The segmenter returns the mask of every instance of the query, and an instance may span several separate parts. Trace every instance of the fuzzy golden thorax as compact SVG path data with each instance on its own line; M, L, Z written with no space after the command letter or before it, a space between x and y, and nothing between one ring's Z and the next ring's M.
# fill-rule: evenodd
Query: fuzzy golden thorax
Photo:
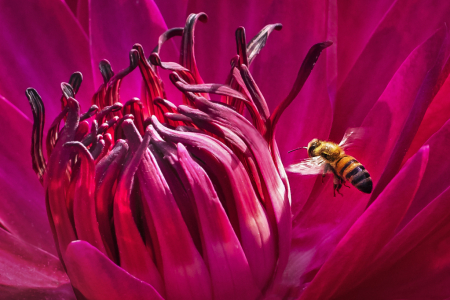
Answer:
M332 163L336 161L340 156L344 154L344 152L340 147L340 146L332 142L319 140L317 139L313 139L308 145L307 150L309 158L310 157L320 156L322 157L330 163Z

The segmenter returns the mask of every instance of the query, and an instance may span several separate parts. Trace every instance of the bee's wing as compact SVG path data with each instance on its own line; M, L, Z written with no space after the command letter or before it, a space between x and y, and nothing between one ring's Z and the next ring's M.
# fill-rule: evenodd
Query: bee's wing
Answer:
M346 131L342 140L339 145L342 149L346 149L353 148L359 146L361 146L362 138L365 132L364 128L358 127L360 128L350 128Z
M304 160L299 163L290 165L287 169L287 171L294 173L298 173L304 175L312 175L323 174L326 164L325 160L322 157L318 156L316 157L308 158Z

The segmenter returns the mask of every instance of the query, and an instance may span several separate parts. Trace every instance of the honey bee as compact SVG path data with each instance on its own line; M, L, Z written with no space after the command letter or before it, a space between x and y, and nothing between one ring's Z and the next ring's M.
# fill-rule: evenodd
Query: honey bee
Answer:
M336 193L343 194L339 191L343 185L348 187L345 183L348 181L359 190L365 193L370 194L373 188L373 183L369 173L362 164L358 162L355 158L349 155L345 154L344 149L355 143L353 142L361 136L361 129L351 129L346 132L341 143L337 144L333 142L314 139L308 143L308 147L302 147L291 150L290 152L300 149L306 149L309 157L301 162L290 166L287 170L291 172L306 175L322 174L322 179L328 173L333 173L334 197Z

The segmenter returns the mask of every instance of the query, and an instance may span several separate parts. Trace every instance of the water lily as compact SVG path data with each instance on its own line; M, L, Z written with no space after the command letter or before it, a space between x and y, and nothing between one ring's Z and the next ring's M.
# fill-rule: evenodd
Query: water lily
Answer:
M382 1L375 4L322 2L244 4L239 11L207 2L144 2L122 4L80 1L44 1L27 5L2 2L1 54L0 85L3 130L1 161L2 208L0 212L1 258L0 294L2 298L107 299L219 299L332 299L444 299L450 296L448 285L448 216L449 196L445 145L449 138L448 33L444 25L450 9L442 0L431 3ZM365 130L358 147L347 150L369 170L374 182L374 192L368 196L351 187L343 190L344 197L333 197L332 179L284 173L284 167L308 157L304 151L287 154L287 150L306 145L313 137L339 142L346 130L357 126ZM190 15L184 28L173 28L185 23L185 11L207 11L208 23L197 25L195 59L193 51L193 31L196 20L206 21L204 14ZM30 86L26 93L33 105L33 116L22 92ZM283 23L283 31L265 34L279 28L278 21Z

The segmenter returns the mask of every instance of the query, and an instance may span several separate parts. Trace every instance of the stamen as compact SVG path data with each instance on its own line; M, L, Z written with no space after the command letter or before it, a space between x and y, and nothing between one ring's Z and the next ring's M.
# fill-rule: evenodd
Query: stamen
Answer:
M299 93L310 74L322 51L333 44L330 40L325 42L319 43L312 46L303 61L292 89L287 97L278 105L268 121L268 130L266 136L266 140L269 141L273 140L276 125L278 121L285 109L286 109Z
M47 135L46 144L47 151L47 155L49 158L56 144L60 130L60 123L62 119L66 117L68 111L68 107L66 105L63 110L60 113L55 119L51 125L48 131Z
M110 114L116 112L120 111L123 107L122 103L118 102L117 102L113 104L113 105L105 107L99 112L97 113L96 118L97 122L101 124L102 123L104 122L105 118L111 117L110 116Z
M155 115L155 109L152 100L157 97L161 97L165 98L164 85L159 77L156 72L156 68L154 68L146 58L142 46L139 44L134 44L133 49L137 50L139 54L139 61L138 63L141 74L144 80L145 86L144 92L141 97L144 101L144 103L147 109L147 115Z
M75 72L70 77L68 85L70 85L72 92L69 96L74 98L76 94L77 94L82 82L83 77L82 76L81 72ZM61 109L65 109L64 108L67 104L67 99L68 99L67 95L68 95L66 92L65 94L63 89L63 96L61 98Z
M262 49L265 45L270 34L275 30L280 31L282 28L282 24L278 23L276 24L270 24L265 26L247 45L248 65L249 66L253 61L256 56Z
M129 54L129 62L130 60L129 66L118 73L111 78L107 85L106 92L105 102L105 106L108 105L112 105L113 103L120 102L120 97L119 92L121 83L124 77L134 70L138 65L140 57L139 53L136 49L132 49Z
M80 118L80 122L81 122L92 117L93 115L97 114L97 113L99 109L97 105L92 105L87 112L83 113Z
M159 113L163 115L163 120L171 126L175 127L182 124L174 120L167 118L166 113L175 113L177 109L175 105L169 101L158 97L153 100L154 104L158 107L159 111Z
M99 66L100 72L102 75L104 83L100 85L100 86L97 91L93 96L92 99L92 103L97 106L101 108L105 107L106 88L109 81L114 75L114 73L110 64L108 60L104 59L104 60L100 61Z
M184 30L181 44L180 55L180 64L185 67L191 71L193 76L196 83L199 84L203 83L202 79L197 68L194 51L194 34L195 26L198 20L206 24L208 17L205 13L200 13L198 14L190 14L187 19Z
M91 128L90 133L80 142L86 147L88 147L90 144L92 149L94 148L97 141L98 123L96 120L93 120L91 124Z
M245 28L241 26L236 29L235 34L236 43L237 49L237 53L239 56L239 65L244 64L248 66L247 49L246 45L246 41Z
M158 45L154 48L155 49L151 52L160 54L159 53L162 46L166 41L174 37L183 35L184 28L182 27L177 27L169 29L162 34L160 36L158 40Z
M251 75L247 66L245 65L241 65L239 70L246 87L252 98L254 103L258 110L260 116L264 122L270 117L270 113L265 100L259 88Z
M32 165L33 169L37 175L40 182L43 184L43 177L45 172L46 166L46 162L43 155L43 143L42 145L44 122L45 124L45 109L42 100L40 96L35 89L29 87L26 91L26 95L29 101L32 111L34 121L33 124L33 129L31 147Z
M143 107L142 102L138 99L140 98L134 98L130 100L126 102L126 103L123 107L122 113L125 115L126 114L132 114L134 117L134 122L141 135L144 135L144 122Z

